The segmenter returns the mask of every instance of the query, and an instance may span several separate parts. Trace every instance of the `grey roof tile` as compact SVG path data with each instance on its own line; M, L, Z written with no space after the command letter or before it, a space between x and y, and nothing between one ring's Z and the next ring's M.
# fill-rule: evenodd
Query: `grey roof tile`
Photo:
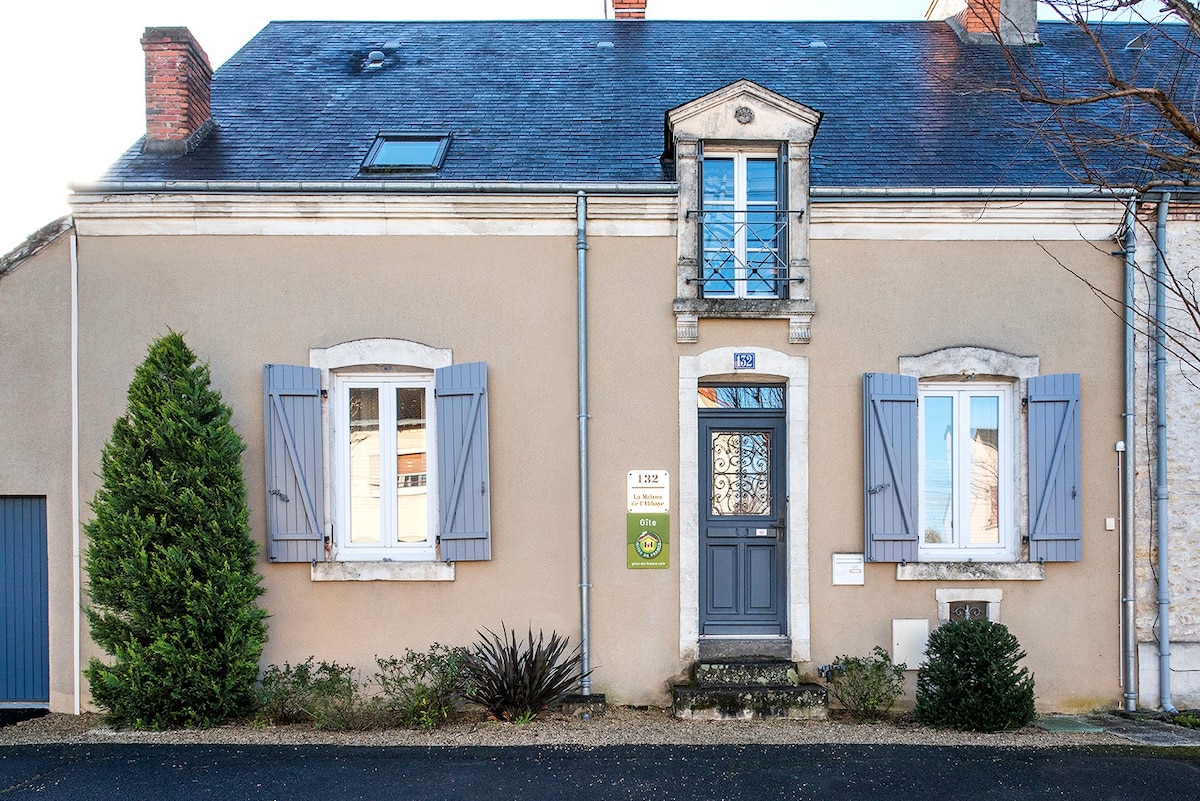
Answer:
M1008 73L999 47L963 44L943 22L778 22L566 21L562 22L272 22L214 74L212 109L218 126L193 154L182 157L142 154L137 143L104 176L109 181L374 181L381 177L360 175L361 162L378 131L451 132L454 140L436 179L458 181L659 181L672 177L662 159L665 111L744 77L825 114L812 151L811 181L814 186L1062 186L1077 182L1041 140L1036 127L1046 109L1024 107L1007 91ZM1050 75L1079 75L1090 59L1086 43L1066 24L1042 24L1043 47L1034 49L1040 71ZM388 56L383 69L363 70L367 52L381 48ZM1113 41L1133 38L1128 28L1112 29Z

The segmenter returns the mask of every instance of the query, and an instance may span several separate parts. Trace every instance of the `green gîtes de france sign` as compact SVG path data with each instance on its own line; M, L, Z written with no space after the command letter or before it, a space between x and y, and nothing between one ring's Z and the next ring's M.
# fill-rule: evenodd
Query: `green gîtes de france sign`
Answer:
M669 568L669 515L665 513L628 513L627 518L627 567L631 569L656 568Z

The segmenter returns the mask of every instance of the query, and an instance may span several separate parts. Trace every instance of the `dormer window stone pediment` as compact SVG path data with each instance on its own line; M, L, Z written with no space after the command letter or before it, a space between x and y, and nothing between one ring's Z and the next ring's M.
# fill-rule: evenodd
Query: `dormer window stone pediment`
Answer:
M788 318L789 343L809 342L814 305L809 293L809 150L821 121L822 113L748 80L741 80L666 112L667 155L674 159L679 191L679 221L677 296L673 305L679 342L698 342L699 318Z
M823 115L818 111L767 89L751 81L743 79L677 107L667 112L668 149L678 140L745 142L795 142L807 145L812 142Z

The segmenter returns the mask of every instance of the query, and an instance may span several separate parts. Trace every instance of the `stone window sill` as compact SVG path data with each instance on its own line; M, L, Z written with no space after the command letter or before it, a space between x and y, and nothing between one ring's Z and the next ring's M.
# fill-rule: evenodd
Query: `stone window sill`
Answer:
M1045 565L1040 563L1020 562L922 562L916 563L897 564L896 579L902 581L1040 581L1045 579Z
M673 310L677 319L677 342L698 342L698 320L702 318L727 319L789 319L789 344L807 343L811 337L811 323L815 310L815 303L808 299L744 298L676 298L673 303Z
M331 562L317 562L311 565L311 582L336 581L453 581L455 577L455 563L435 561L382 562L368 561L333 561Z

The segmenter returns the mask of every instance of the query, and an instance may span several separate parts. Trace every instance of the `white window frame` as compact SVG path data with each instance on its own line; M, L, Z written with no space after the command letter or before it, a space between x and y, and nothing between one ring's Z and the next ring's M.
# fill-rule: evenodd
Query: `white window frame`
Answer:
M436 410L434 400L434 375L428 372L368 372L347 371L333 373L330 421L334 457L332 481L334 542L338 559L345 561L428 561L436 558L438 529L437 483ZM393 494L382 492L382 486L396 481L395 467L380 458L381 539L376 543L355 543L350 538L350 472L349 401L351 388L377 388L380 393L380 411L381 452L394 449L395 405L388 400L391 392L402 387L422 388L425 392L426 420L426 496L427 532L424 542L393 542L383 533L396 531L396 506Z
M734 197L732 203L733 223L735 227L733 294L714 294L703 284L700 293L705 299L776 299L786 297L786 268L776 282L774 294L749 294L747 286L748 242L748 216L749 212L747 162L751 160L773 161L776 165L775 198L770 207L776 213L776 222L787 207L786 199L780 191L781 177L785 175L786 164L780 157L778 146L774 149L742 147L713 147L704 151L704 163L717 159L732 159L734 170ZM776 251L778 259L785 257L787 243L786 227L781 231L777 230ZM704 222L702 218L700 241L698 247L701 275L705 277ZM707 215L711 210L705 197L704 172L702 167L699 191L702 212ZM755 210L766 211L768 204L757 200Z
M921 561L1016 561L1019 553L1018 517L1021 506L1018 496L1020 484L1017 474L1017 449L1020 420L1017 396L1012 382L937 381L921 381L918 386L918 409L919 553ZM971 397L996 397L998 401L998 456L998 509L999 543L974 545L967 540L968 528L954 523L951 543L928 544L925 540L927 514L925 484L927 469L925 462L926 438L924 407L930 397L952 397L954 401L954 478L953 517L955 521L969 519L969 495L962 490L969 480L967 459L962 458L967 448L965 441L968 402Z

